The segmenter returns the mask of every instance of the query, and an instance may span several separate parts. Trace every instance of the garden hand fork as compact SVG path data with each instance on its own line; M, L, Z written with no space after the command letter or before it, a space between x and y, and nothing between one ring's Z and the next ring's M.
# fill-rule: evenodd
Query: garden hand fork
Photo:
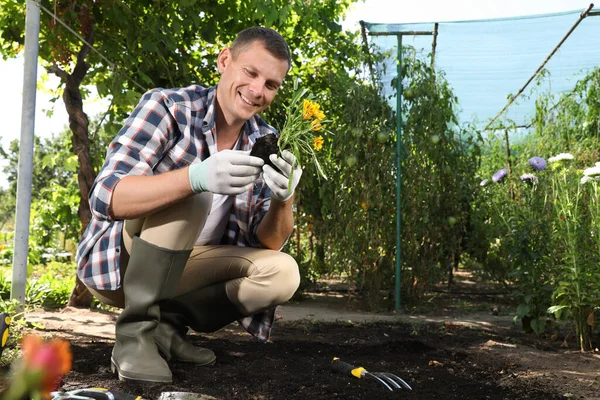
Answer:
M376 380L382 384L391 391L404 388L409 390L413 390L405 381L396 375L384 372L370 372L362 367L357 367L342 361L338 357L334 357L331 366L334 371L350 375L357 378L371 378Z

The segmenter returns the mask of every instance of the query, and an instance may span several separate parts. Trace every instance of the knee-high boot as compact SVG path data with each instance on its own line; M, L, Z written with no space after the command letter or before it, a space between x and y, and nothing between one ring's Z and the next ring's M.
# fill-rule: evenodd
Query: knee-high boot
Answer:
M123 280L123 288L125 300L125 307L117 320L115 334L116 340L111 359L113 372L118 371L119 379L152 382L172 382L172 374L166 362L160 355L154 340L154 335L160 320L160 311L159 302L174 296L183 270L188 260L191 250L181 250L177 251L161 248L145 241L136 236L133 240L130 259Z
M229 298L226 291L226 282L220 282L160 302L161 315L169 315L169 318L174 319L198 332L214 332L230 323L247 316L238 309L238 308Z
M187 340L187 334L188 326L183 317L176 312L166 313L161 311L161 321L155 332L155 342L163 355L169 360L173 359L198 365L213 365L216 360L216 355L211 349L195 346Z

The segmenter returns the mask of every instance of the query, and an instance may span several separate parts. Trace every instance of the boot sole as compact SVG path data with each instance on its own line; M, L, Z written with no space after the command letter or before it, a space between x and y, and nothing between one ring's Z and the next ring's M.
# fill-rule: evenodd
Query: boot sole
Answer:
M116 362L112 356L111 359L111 370L113 374L118 372L118 377L120 381L134 381L140 383L146 383L150 384L155 383L172 383L172 378L154 377L140 375L133 373L129 373L121 371L121 370Z

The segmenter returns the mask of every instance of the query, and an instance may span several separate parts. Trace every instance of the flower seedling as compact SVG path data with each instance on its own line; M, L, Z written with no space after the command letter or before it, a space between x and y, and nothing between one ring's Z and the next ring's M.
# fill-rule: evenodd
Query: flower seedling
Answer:
M294 81L294 87L295 93L290 103L286 108L286 119L283 127L280 131L278 139L275 135L267 135L257 140L249 154L262 158L266 164L273 166L269 159L269 154L279 154L284 150L290 151L301 165L306 161L311 161L315 164L318 174L325 179L327 178L317 159L316 152L320 151L324 144L324 134L329 133L325 128L327 121L319 103L312 101L308 89L298 88L298 81ZM290 184L293 178L291 173L289 180Z

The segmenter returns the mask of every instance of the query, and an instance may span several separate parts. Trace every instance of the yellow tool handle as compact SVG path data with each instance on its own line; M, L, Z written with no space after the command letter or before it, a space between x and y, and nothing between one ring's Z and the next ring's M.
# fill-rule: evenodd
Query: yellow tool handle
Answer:
M334 357L331 366L334 371L353 376L360 379L365 375L367 371L362 367L356 367L348 363L341 361L338 357Z
M0 355L1 355L3 350L6 345L8 339L9 333L9 328L11 321L11 320L7 313L3 312L4 313L0 313Z

